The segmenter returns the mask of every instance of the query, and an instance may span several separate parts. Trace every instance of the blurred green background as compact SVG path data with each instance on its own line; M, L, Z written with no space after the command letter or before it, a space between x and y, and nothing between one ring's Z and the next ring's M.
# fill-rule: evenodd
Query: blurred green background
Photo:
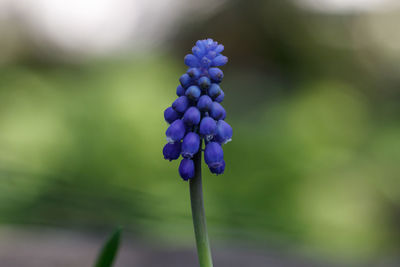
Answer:
M345 262L345 267L398 256L400 245L400 89L400 41L398 31L400 9L384 5L371 5L369 1L354 1L355 6L336 8L325 1L312 5L307 1L253 1L190 2L178 8L170 0L171 10L163 3L160 12L150 13L161 2L149 1L137 24L124 18L120 24L99 25L99 44L106 34L123 25L133 25L126 39L120 38L109 47L97 47L95 34L91 43L78 38L75 44L71 32L56 24L56 33L65 39L53 39L50 30L38 22L32 28L28 16L51 2L43 1L33 12L27 7L29 2L20 4L24 12L1 5L0 80L0 224L14 229L47 228L93 233L105 233L115 225L121 225L140 242L153 242L175 247L192 247L194 242L187 184L178 177L178 162L164 161L162 154L167 124L163 121L163 110L173 102L179 76L186 70L182 59L198 39L210 37L225 45L224 53L229 59L223 83L227 120L234 128L233 141L224 147L227 168L224 175L214 176L204 169L205 202L211 241L216 249L229 244L294 252L323 260ZM119 1L121 6L141 1ZM79 14L80 6L74 6L73 14ZM77 32L80 27L70 26Z

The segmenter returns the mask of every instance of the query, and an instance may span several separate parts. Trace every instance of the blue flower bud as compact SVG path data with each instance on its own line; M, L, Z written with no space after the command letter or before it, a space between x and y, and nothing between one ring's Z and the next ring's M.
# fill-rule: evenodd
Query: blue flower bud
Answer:
M216 132L216 124L215 120L210 117L206 117L201 120L199 129L199 133L206 138L207 141L211 140Z
M198 56L198 58L201 58L206 54L207 50L204 44L203 40L200 40L196 42L196 46L198 47L201 52L201 56Z
M164 158L170 161L178 159L180 155L181 151L181 142L177 142L173 143L168 143L164 146L163 151Z
M182 148L181 153L184 158L191 158L199 151L200 143L200 139L199 135L193 132L189 132L184 138L182 144Z
M217 44L217 43L212 40L214 39L208 38L205 40L204 41L206 48L210 49L210 50L215 48Z
M227 142L231 141L232 135L232 128L229 124L222 120L219 120L217 123L216 133L215 135L215 139L218 143L222 144L226 144Z
M215 101L219 103L221 103L224 99L224 93L222 89L221 88L221 92L219 96L215 98Z
M228 58L226 56L220 55L216 57L212 60L212 66L221 66L225 65L228 61Z
M208 95L202 95L199 99L197 104L197 108L201 111L209 111L211 107L213 101L212 100Z
M216 120L218 120L225 119L226 115L226 111L225 110L222 106L222 105L217 102L213 102L210 109L210 116Z
M176 94L179 96L183 96L185 93L185 89L180 85L178 85L176 90Z
M181 140L185 135L186 130L185 125L182 120L178 119L179 120L175 120L168 128L166 132L167 140L167 142L172 143L176 142Z
M191 126L192 125L197 125L200 123L201 115L199 110L195 107L189 107L184 114L183 118L183 122L187 125Z
M224 50L224 46L221 44L217 45L217 47L215 49L215 51L216 53L220 53Z
M218 174L223 174L225 169L225 161L223 160L221 164L219 166L215 167L211 167L209 166L210 171L215 174L220 175Z
M200 62L199 63L199 59L195 56L191 54L189 54L185 56L184 61L187 66L192 67L198 67Z
M180 118L181 115L177 112L171 107L169 107L164 111L164 115L165 121L166 121L171 124L171 123Z
M211 98L215 99L217 97L221 94L221 89L219 85L215 83L214 82L208 90L208 94Z
M217 55L218 54L214 51L212 50L208 52L207 56L210 60L214 61L213 60Z
M206 40L199 40L197 41L196 42L196 46L197 46L202 49L205 49L204 41Z
M185 158L181 161L179 168L179 173L182 178L182 179L186 181L194 177L195 171L195 166L193 160Z
M183 87L186 88L191 84L191 80L190 76L186 73L182 75L179 79L180 82Z
M196 100L200 97L201 93L201 91L199 87L194 85L190 86L186 91L185 94L188 98L192 100Z
M175 100L172 105L172 108L176 111L182 113L184 113L187 109L189 106L189 99L185 96L181 96Z
M210 68L208 72L210 77L212 81L219 83L221 82L224 76L222 70L221 70L218 68Z
M209 68L211 64L211 60L209 59L205 56L201 59L201 67L205 68Z
M200 49L198 46L194 46L192 49L192 53L198 58L202 58L204 55L204 49Z
M201 77L198 81L198 85L202 90L206 90L210 87L211 83L211 82L209 78L205 76Z
M189 69L188 69L187 73L191 78L192 79L198 79L201 74L200 70L197 68L191 68Z
M217 168L221 166L224 159L223 150L221 146L221 145L216 142L211 142L206 145L206 147L204 153L204 158L207 165L211 168Z

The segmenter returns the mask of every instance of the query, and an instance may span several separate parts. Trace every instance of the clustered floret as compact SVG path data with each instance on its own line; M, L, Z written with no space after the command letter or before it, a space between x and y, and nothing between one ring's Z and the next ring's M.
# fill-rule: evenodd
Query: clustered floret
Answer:
M195 165L192 158L201 150L202 139L205 142L204 159L211 172L218 175L223 173L225 169L225 164L222 145L232 140L232 129L230 125L224 121L227 113L220 103L224 100L224 93L219 85L224 77L223 72L218 67L227 64L228 58L220 53L225 49L223 45L219 44L211 39L197 41L195 46L192 49L192 53L185 56L184 60L185 64L189 67L186 73L179 78L180 84L177 86L176 93L178 97L164 112L165 121L170 124L166 131L167 143L164 147L163 152L164 158L171 161L178 159L181 154L183 158L179 167L179 174L184 180L188 180L194 177L195 173Z

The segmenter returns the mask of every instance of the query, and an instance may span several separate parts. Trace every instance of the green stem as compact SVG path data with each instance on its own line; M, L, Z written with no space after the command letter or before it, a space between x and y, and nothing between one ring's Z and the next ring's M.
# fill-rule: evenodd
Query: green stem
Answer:
M201 166L201 151L194 156L195 170L195 174L194 178L190 179L190 192L192 213L196 242L199 262L201 267L211 267L213 266L210 248L208 237L204 207L202 187Z

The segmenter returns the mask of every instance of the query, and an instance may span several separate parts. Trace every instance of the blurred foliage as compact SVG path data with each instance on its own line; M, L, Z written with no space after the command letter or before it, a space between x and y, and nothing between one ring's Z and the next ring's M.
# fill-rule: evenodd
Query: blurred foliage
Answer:
M188 240L193 239L187 184L179 179L176 162L171 163L164 160L161 153L166 126L161 112L174 98L175 78L184 69L168 58L161 56L156 59L136 57L134 61L102 61L76 66L38 66L22 65L3 67L0 76L0 160L1 166L0 207L2 223L31 224L89 228L94 229L120 224L139 235ZM282 247L291 245L349 257L375 255L399 247L395 213L400 203L399 168L400 148L400 126L398 121L382 123L375 120L369 108L369 101L360 92L343 82L322 80L300 85L299 92L288 97L271 100L258 95L258 105L244 99L248 91L237 81L249 79L246 74L226 73L227 97L225 103L234 132L234 140L225 147L227 169L224 175L216 177L205 171L205 199L211 234L217 240L269 241ZM255 86L262 90L269 82L261 77Z
M99 59L80 64L66 64L30 57L2 66L0 72L0 222L4 224L21 224L83 228L92 230L105 229L117 224L123 225L137 236L178 244L194 243L187 183L180 180L177 172L178 162L166 162L161 153L165 140L164 133L167 126L163 119L163 111L173 100L178 77L185 71L181 58L196 39L208 35L225 44L230 61L225 70L225 79L222 86L227 95L224 102L228 115L227 120L234 128L233 142L225 146L226 173L218 177L204 171L206 209L211 239L289 248L339 258L362 259L398 253L400 232L400 126L398 61L384 60L367 47L357 46L362 40L354 39L354 29L364 17L320 15L294 8L288 1L230 1L220 12L201 23L187 19L174 38L169 56L162 54L123 55L126 59Z

